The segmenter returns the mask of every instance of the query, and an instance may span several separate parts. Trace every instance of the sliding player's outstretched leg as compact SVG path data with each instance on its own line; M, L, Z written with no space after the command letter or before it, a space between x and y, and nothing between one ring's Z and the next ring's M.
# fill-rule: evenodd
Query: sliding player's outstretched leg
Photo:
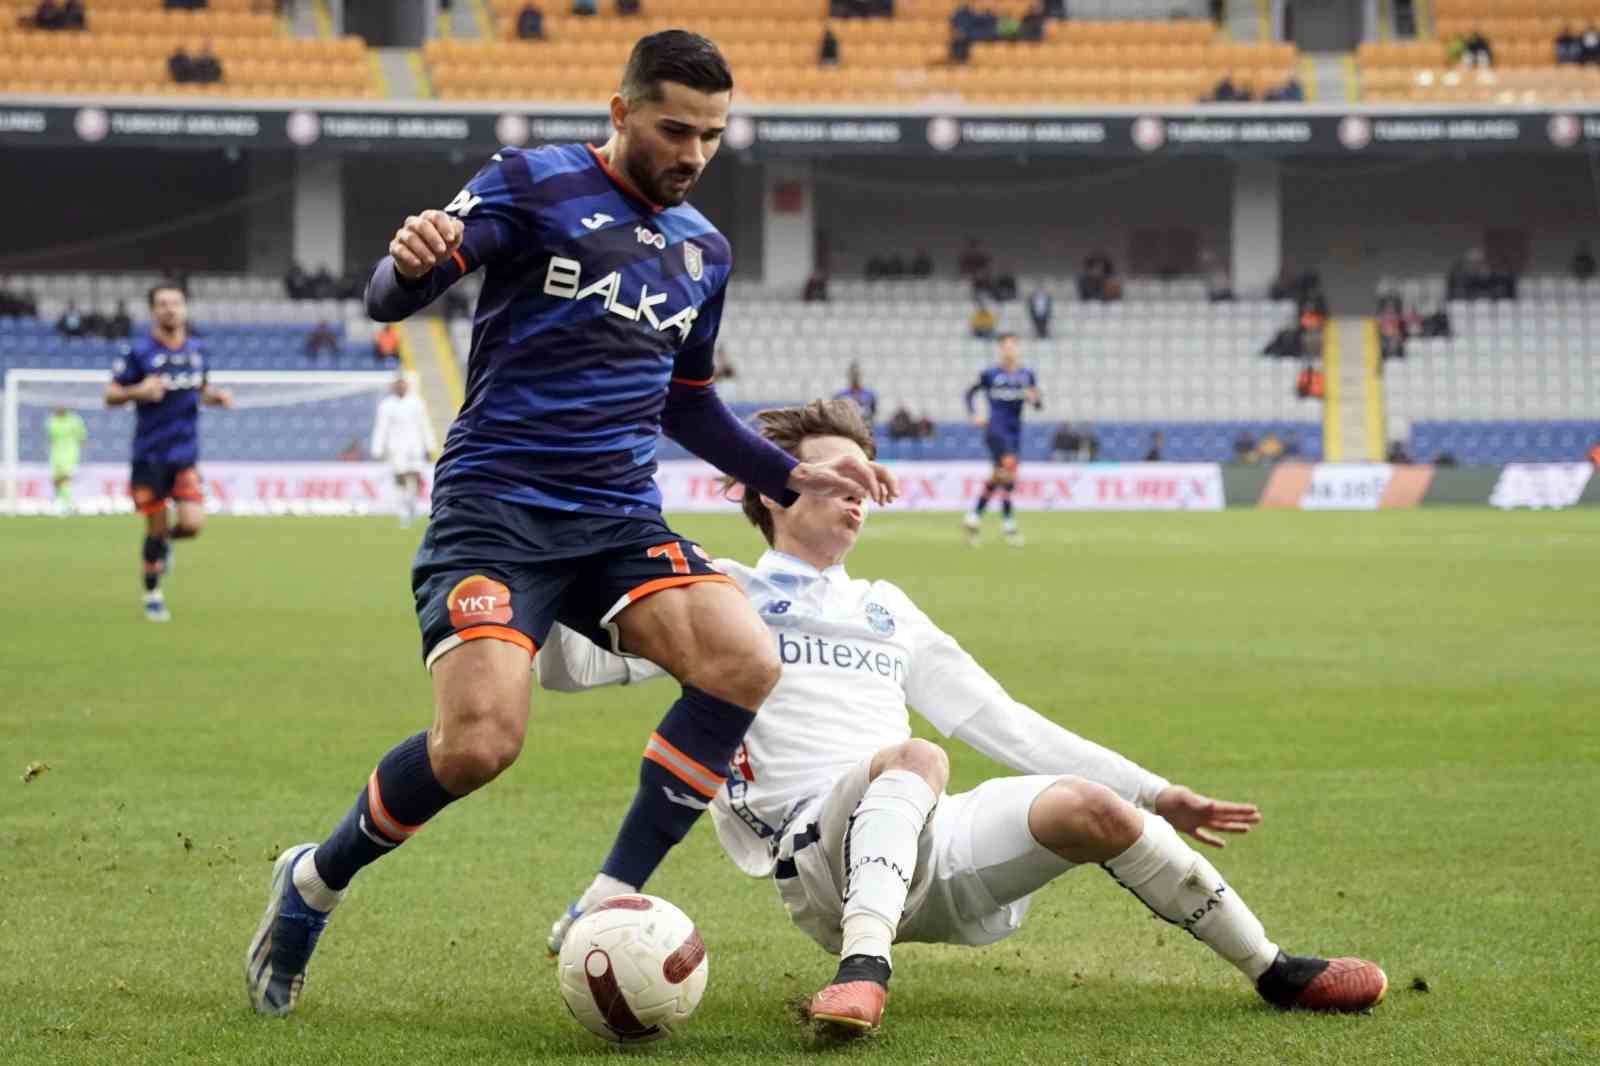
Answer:
M941 749L925 740L913 739L876 753L870 771L871 782L849 818L843 841L843 902L841 961L833 981L813 997L809 1009L812 1019L843 1030L860 1032L878 1026L885 1005L891 969L890 949L902 918L918 860L919 841L949 776L949 759Z
M488 783L515 760L521 749L528 716L530 680L528 650L504 639L472 639L454 646L433 664L436 711L434 727L400 742L379 761L349 811L323 842L292 847L279 856L274 868L266 911L246 955L245 977L250 1001L259 1012L283 1015L293 1009L303 988L308 963L331 913L356 872L400 847L446 805Z
M1267 936L1260 921L1206 858L1189 847L1164 817L1139 810L1103 786L1067 777L1040 794L1029 813L1029 826L1037 840L1063 858L1076 863L1095 862L1161 918L1187 931L1241 971L1270 1003L1282 1007L1351 1011L1369 1008L1382 999L1388 983L1383 971L1373 963L1351 958L1328 960L1288 957Z

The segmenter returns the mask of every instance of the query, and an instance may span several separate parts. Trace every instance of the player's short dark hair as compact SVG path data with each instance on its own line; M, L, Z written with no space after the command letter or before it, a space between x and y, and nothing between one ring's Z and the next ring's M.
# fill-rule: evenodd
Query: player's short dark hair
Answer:
M635 44L624 70L619 92L630 105L644 99L659 101L663 98L661 82L673 82L703 93L732 91L733 81L727 62L715 43L703 36L682 29L671 29L644 36Z
M802 406L770 409L759 412L755 417L757 432L783 451L798 458L802 441L813 436L839 436L858 443L869 459L876 457L876 449L873 431L855 401L845 398L814 400ZM759 529L770 546L775 541L772 515L762 503L759 494L747 487L742 500L742 509L748 520Z
M159 292L171 290L179 292L187 299L187 292L185 287L180 281L170 280L157 283L147 291L147 306L153 309L156 296Z
M1009 339L1014 340L1018 339L1018 334L1014 331L1006 331L997 334L996 339L997 343L1003 342Z

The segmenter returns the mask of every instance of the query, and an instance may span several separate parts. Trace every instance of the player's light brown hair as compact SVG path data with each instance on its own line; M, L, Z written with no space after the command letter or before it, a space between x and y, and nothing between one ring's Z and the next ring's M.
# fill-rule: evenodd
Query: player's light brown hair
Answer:
M763 410L755 416L755 429L763 437L790 455L799 458L800 446L807 438L819 436L838 436L858 444L870 460L876 457L876 447L872 428L853 399L816 399L802 406ZM772 515L762 503L759 493L746 487L742 501L742 509L747 519L758 528L769 545L774 543L774 527Z

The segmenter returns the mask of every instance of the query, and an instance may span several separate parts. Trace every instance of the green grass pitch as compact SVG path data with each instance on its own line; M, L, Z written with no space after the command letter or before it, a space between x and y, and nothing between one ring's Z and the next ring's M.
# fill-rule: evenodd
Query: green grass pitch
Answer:
M0 520L0 771L0 1063L476 1064L589 1061L980 1063L1596 1063L1600 1044L1600 513L1514 514L1451 509L1359 515L1241 512L1205 515L1023 516L1028 548L962 547L953 515L876 517L850 565L855 574L897 580L1026 703L1195 789L1262 804L1266 825L1212 858L1286 948L1376 958L1391 974L1390 998L1367 1017L1283 1016L1264 1007L1231 969L1138 906L1097 869L1079 870L1040 893L1021 933L990 949L902 947L884 1031L851 1047L815 1048L792 1007L832 975L830 960L787 924L771 886L738 875L702 824L649 886L697 919L710 951L710 986L685 1035L647 1050L616 1051L567 1019L541 944L548 923L594 870L630 795L642 741L674 691L660 686L537 700L523 759L487 791L449 809L404 849L363 874L322 941L299 1012L288 1021L254 1016L246 1006L240 968L278 849L321 836L346 808L380 753L431 715L409 596L408 562L418 534L381 519L215 519L201 540L180 546L166 627L140 618L135 519ZM681 521L714 552L753 558L758 539L733 516ZM953 748L953 790L1001 771L972 752ZM38 760L50 768L24 785L23 767Z

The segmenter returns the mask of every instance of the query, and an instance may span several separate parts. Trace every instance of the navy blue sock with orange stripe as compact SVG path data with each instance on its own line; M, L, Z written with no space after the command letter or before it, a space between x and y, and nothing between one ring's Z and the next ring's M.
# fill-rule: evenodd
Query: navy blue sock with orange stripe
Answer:
M730 763L754 718L752 712L687 685L680 698L668 711L647 744L641 764L639 787L601 872L635 887L642 887L672 847L681 841L721 788Z
M427 749L427 732L415 734L389 751L380 761L350 810L313 855L318 875L331 890L342 890L360 869L393 850L415 833L425 822L458 797L445 790L433 772Z

